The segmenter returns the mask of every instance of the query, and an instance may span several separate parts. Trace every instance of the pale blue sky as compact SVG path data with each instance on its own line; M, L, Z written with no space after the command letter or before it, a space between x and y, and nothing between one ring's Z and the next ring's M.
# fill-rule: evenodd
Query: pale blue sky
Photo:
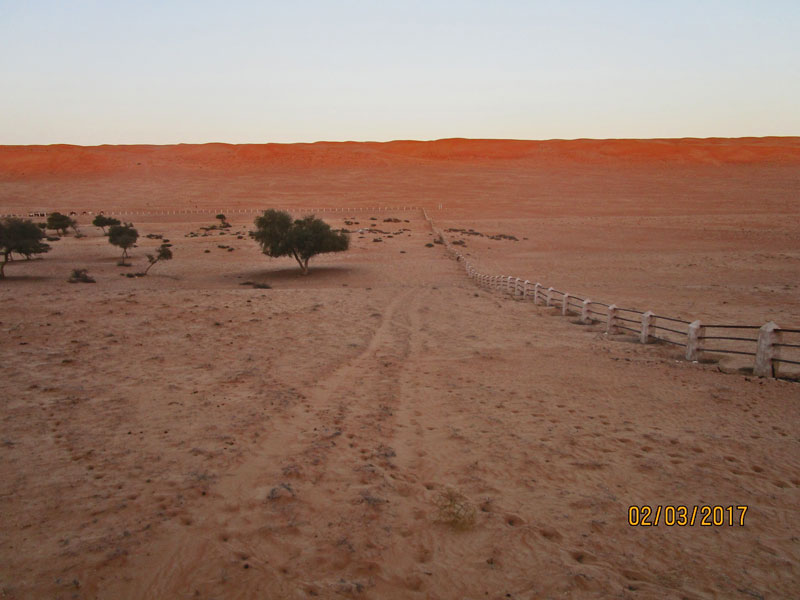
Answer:
M546 1L337 0L136 2L94 1L0 1L0 144L236 142L295 142L329 140L433 139L451 137L532 139L800 135L800 0Z

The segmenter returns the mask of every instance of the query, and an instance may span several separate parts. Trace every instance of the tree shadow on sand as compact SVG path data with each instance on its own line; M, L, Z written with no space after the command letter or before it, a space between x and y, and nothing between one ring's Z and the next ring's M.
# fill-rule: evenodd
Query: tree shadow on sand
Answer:
M246 281L250 281L258 283L279 284L286 284L307 283L313 285L340 285L348 280L350 275L359 270L355 268L342 266L316 266L311 265L309 274L304 276L298 267L283 267L275 269L264 269L252 270L241 273L241 277Z

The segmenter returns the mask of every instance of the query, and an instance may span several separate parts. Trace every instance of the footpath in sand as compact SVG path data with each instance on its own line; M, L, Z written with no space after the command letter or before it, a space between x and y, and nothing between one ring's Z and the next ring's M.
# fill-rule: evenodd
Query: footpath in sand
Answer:
M84 240L65 239L42 261L11 265L12 278L0 287L3 375L0 441L0 598L584 598L762 598L795 596L798 586L800 478L797 449L798 384L721 373L712 365L686 364L665 348L616 341L544 309L475 288L441 247L426 248L431 233L421 217L398 214L408 231L378 243L355 236L353 251L312 261L312 276L301 278L290 261L267 261L249 239L182 237L200 223L137 223L141 233L162 233L175 243L175 258L139 280L119 277L112 249L96 231ZM627 513L630 505L748 506L743 526L630 527ZM475 508L475 523L451 523L438 506L448 489L463 496L465 509ZM64 279L73 266L87 266L99 283L70 286ZM270 282L272 290L238 285L247 280ZM134 255L139 263L153 241L144 239Z

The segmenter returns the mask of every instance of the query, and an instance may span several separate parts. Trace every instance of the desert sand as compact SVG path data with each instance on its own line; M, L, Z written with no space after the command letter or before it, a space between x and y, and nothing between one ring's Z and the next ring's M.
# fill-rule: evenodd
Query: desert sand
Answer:
M75 211L85 238L65 237L39 260L11 262L0 285L0 516L0 598L227 598L793 598L800 590L800 383L753 377L729 356L692 364L671 347L638 344L562 317L558 311L477 288L439 244L417 207L424 207L439 227L516 236L518 241L452 233L466 254L487 272L519 276L605 301L684 318L800 327L800 138L741 139L520 141L474 140L238 146L0 147L0 213ZM247 236L256 210L290 206L298 215L315 212L335 227L381 230L353 234L351 251L314 258L306 278L291 259L267 259ZM174 259L133 280L119 274L142 269L161 240L141 237L130 268L117 267L119 252L90 221L96 211L127 212L141 234L159 234L173 242ZM629 526L629 506L748 506L743 526ZM233 228L192 238L225 210ZM67 284L72 268L87 268L97 284ZM463 519L439 507L448 493L460 499Z

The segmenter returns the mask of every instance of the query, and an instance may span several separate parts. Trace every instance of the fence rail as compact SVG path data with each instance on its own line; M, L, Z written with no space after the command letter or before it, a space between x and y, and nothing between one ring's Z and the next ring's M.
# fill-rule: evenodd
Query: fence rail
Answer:
M62 208L57 211L53 209L30 210L26 212L14 212L0 211L0 218L11 217L29 218L46 217L53 212L61 212L65 214L93 216L99 214L110 216L164 216L202 214L222 214L226 215L259 213L270 208L295 213L344 213L351 214L367 212L392 212L419 211L422 207L412 206L344 207L296 207L223 208L204 208L173 210L145 210L135 211L118 208L105 209L96 211L66 209Z
M685 359L698 362L703 354L727 354L754 357L752 370L755 375L766 377L800 377L800 371L786 372L780 365L800 365L800 351L791 356L783 356L782 351L800 350L800 328L782 328L772 321L762 325L718 324L704 324L698 320L691 321L601 302L578 296L517 277L491 275L483 273L454 246L435 225L423 207L423 215L448 252L463 265L467 275L480 287L503 292L523 300L530 299L537 305L560 308L562 315L578 313L583 324L605 323L606 334L616 334L625 331L638 335L640 343L662 342L685 348ZM744 337L740 335L724 335L725 330L758 330L758 337ZM706 330L722 330L720 334L706 335ZM620 315L620 313L640 315L638 319ZM667 332L678 339L671 339L661 332ZM705 343L714 340L715 346L711 347ZM606 310L597 311L594 307L602 307ZM661 325L665 321L669 326Z

